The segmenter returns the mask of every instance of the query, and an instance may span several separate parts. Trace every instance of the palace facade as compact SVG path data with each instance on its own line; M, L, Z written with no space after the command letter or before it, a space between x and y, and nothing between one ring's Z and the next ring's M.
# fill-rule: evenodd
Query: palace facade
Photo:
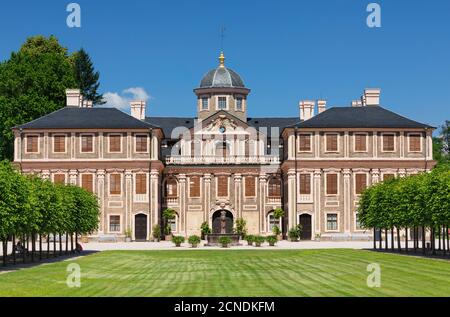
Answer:
M67 106L46 116L14 128L15 140L14 162L23 172L39 174L44 179L78 185L96 194L101 206L100 226L93 239L112 236L122 239L129 230L134 240L150 240L153 225L162 223L162 212L166 207L176 210L176 217L170 224L174 234L186 236L200 233L200 225L207 221L215 233L220 230L220 214L225 211L227 219L227 230L232 232L236 219L245 218L249 234L269 235L276 224L285 232L300 223L303 227L302 239L313 239L321 234L321 239L370 239L373 234L360 228L358 220L358 200L364 187L391 177L400 177L430 170L434 165L432 154L432 127L403 117L380 106L380 89L366 89L362 97L346 107L327 107L325 100L299 102L299 117L281 118L277 117L255 118L248 115L250 91L237 73L225 66L223 53L218 67L208 72L194 91L197 101L197 115L193 117L146 117L146 103L142 101L131 102L131 116L114 108L92 107L92 103L83 99L78 90L67 89ZM279 220L272 216L276 207L285 210L285 217Z

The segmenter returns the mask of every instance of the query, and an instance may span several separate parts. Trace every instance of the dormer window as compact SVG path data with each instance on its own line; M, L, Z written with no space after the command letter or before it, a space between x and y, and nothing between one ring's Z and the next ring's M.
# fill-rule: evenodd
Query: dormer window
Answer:
M227 98L225 97L218 97L218 110L226 110L227 108Z
M236 111L243 111L243 98L241 97L237 97L236 100Z
M206 97L202 97L201 100L201 109L204 110L208 110L209 106L209 99Z

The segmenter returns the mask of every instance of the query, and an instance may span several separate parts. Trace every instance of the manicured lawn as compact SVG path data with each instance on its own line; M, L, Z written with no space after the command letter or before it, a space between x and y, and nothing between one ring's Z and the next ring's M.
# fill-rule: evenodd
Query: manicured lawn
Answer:
M367 251L338 249L330 250L235 250L151 251L107 251L67 261L43 265L8 273L0 274L0 296L450 296L450 262L441 260L425 259ZM81 288L66 287L67 265L74 262L81 266ZM381 288L368 288L366 282L368 274L366 266L371 263L378 263L381 267Z

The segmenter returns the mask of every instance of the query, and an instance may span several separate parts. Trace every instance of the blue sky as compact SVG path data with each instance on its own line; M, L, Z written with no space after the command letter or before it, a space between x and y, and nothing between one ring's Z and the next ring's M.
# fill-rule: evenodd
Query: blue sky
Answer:
M62 44L73 51L83 47L88 51L101 75L101 91L120 98L125 90L140 94L142 90L130 89L140 87L150 96L148 112L149 116L194 116L196 101L192 89L197 87L202 76L210 69L216 67L220 48L219 30L223 24L226 28L224 48L227 59L226 65L241 74L247 86L253 90L249 98L249 116L298 116L298 100L325 98L330 106L348 106L351 100L359 97L365 87L381 87L382 93L381 104L396 112L416 120L437 126L450 116L450 0L421 1L400 0L380 1L382 10L382 28L368 28L366 6L373 1L353 0L276 1L272 0L231 0L223 1L199 0L123 1L77 0L81 7L81 28L68 28L66 24L66 7L71 1L49 0L45 1L9 1L0 5L0 60L6 60L12 51L16 51L28 36L40 34L57 36Z

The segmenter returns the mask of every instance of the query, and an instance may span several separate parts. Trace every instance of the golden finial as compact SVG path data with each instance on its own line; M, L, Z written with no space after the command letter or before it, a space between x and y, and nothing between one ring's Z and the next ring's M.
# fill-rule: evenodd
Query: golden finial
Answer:
M222 51L219 57L220 67L224 67L225 57L223 52Z

